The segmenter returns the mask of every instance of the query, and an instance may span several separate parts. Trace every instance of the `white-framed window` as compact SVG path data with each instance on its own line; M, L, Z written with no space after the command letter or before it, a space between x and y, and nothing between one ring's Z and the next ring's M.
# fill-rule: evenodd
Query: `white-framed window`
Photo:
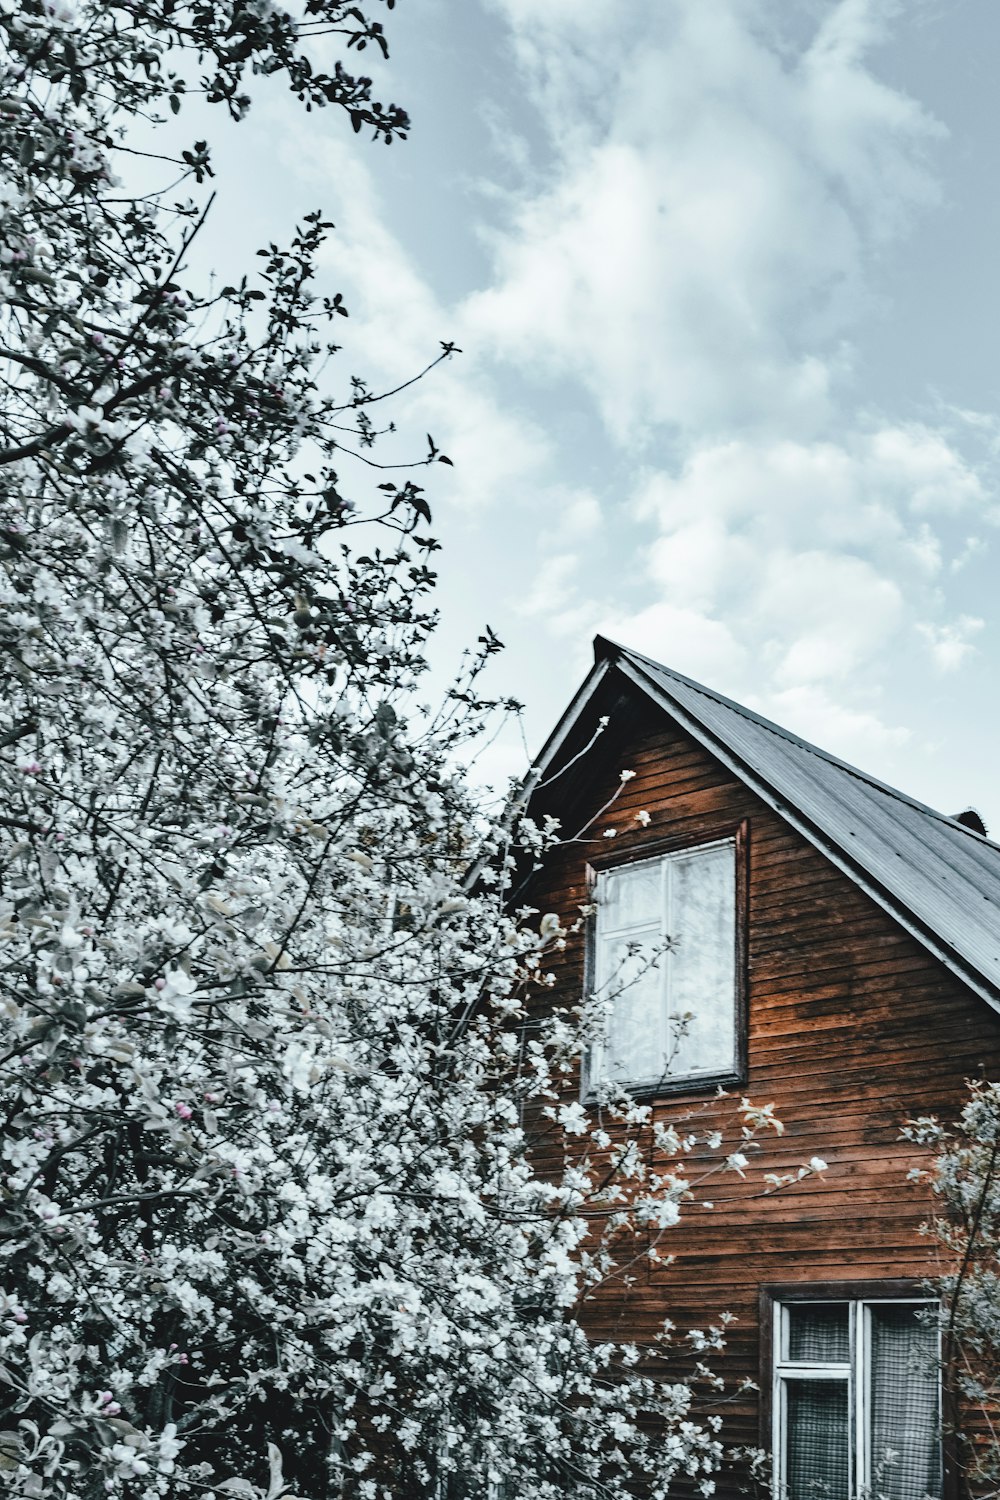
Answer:
M680 848L598 870L592 877L593 921L590 972L591 990L608 1005L603 1039L592 1048L585 1074L588 1093L604 1080L644 1091L691 1080L716 1081L738 1075L740 1047L737 981L737 838L727 837L696 846Z
M942 1471L939 1333L928 1300L873 1297L855 1300L775 1302L773 1336L772 1444L775 1500L920 1500L941 1495Z

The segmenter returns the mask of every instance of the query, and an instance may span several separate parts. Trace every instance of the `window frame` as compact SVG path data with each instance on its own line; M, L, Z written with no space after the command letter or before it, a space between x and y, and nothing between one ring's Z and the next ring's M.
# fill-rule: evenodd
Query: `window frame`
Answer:
M648 1102L681 1094L714 1092L721 1087L737 1087L747 1083L748 1060L748 910L750 821L746 819L652 840L638 839L624 850L619 848L589 859L586 866L587 903L595 902L597 881L607 871L670 855L691 852L729 841L734 847L735 905L734 940L733 1068L720 1071L664 1076L653 1084L623 1085L635 1099ZM584 964L584 995L591 994L595 985L597 920L595 910L586 922ZM580 1095L583 1104L597 1103L599 1091L593 1075L590 1049L582 1059Z
M816 1283L797 1283L763 1286L760 1295L760 1446L772 1456L772 1500L784 1500L783 1469L787 1445L784 1441L786 1380L793 1379L843 1379L847 1385L850 1432L850 1496L857 1500L871 1493L869 1438L871 1317L866 1310L875 1304L932 1306L936 1300L923 1281L907 1278ZM782 1316L793 1305L838 1303L849 1305L849 1357L847 1363L799 1364L782 1358ZM943 1500L958 1500L958 1471L946 1430L947 1393L939 1351L939 1435Z

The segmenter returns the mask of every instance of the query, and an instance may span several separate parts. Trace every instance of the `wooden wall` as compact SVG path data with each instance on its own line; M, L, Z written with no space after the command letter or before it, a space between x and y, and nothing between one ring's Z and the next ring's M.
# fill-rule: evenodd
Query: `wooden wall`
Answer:
M613 851L625 856L647 842L678 835L704 841L744 819L749 823L748 946L748 1096L756 1103L773 1103L786 1133L770 1140L744 1183L729 1174L704 1192L715 1208L690 1207L662 1246L675 1257L671 1265L640 1265L635 1286L608 1294L590 1314L594 1333L644 1339L669 1315L681 1328L701 1327L725 1311L736 1315L725 1354L714 1359L730 1387L760 1376L758 1310L761 1287L768 1284L920 1277L929 1274L930 1243L918 1233L929 1206L926 1192L905 1179L922 1154L899 1137L909 1115L930 1113L954 1118L964 1101L966 1077L1000 1074L1000 1019L830 863L661 712L631 705L618 744L613 720L597 778L586 758L568 773L556 807L571 835L613 794L623 768L637 772L610 810L554 858L529 899L541 910L559 910L569 922L586 899L587 859L609 853L604 829L618 829ZM697 1110L699 1123L733 1127L738 1099L713 1103L711 1092L692 1092L655 1103L656 1119L677 1122ZM727 1442L755 1444L762 1439L758 1399L745 1394L724 1407ZM573 1004L584 988L584 943L581 936L556 961L558 1001ZM829 1162L827 1173L771 1197L762 1196L762 1172L792 1170L817 1154ZM639 809L651 814L648 828L634 822Z

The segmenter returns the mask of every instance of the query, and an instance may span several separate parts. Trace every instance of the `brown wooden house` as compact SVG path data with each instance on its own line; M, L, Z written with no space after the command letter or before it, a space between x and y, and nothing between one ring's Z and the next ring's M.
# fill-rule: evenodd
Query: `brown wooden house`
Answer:
M726 1409L724 1436L730 1444L758 1445L771 1452L776 1492L793 1500L840 1500L872 1494L914 1500L957 1489L956 1463L942 1458L939 1381L933 1363L934 1334L919 1314L931 1261L920 1227L929 1209L927 1190L906 1179L920 1153L899 1135L907 1117L959 1114L970 1077L1000 1077L1000 850L976 823L942 815L673 671L598 637L594 667L549 740L534 770L533 809L558 816L567 840L546 868L531 904L572 921L591 902L594 914L558 961L557 993L566 1004L600 987L646 944L670 938L671 950L616 997L603 1045L583 1073L584 1100L599 1069L651 1102L658 1121L697 1116L731 1127L739 1095L774 1105L786 1133L768 1149L766 1167L777 1172L821 1156L829 1169L777 1194L763 1195L760 1174L727 1179L710 1210L693 1205L670 1236L671 1264L648 1264L631 1287L605 1298L596 1320L605 1331L642 1341L669 1315L681 1326L701 1326L726 1311L737 1315L717 1367L732 1391L744 1376L757 1384Z

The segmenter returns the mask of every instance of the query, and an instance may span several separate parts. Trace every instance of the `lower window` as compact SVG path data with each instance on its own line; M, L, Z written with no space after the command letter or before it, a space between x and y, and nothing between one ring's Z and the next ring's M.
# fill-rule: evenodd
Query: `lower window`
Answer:
M772 1434L776 1500L920 1500L941 1495L942 1475L939 1336L928 1300L871 1298L848 1300L776 1302L774 1306Z

